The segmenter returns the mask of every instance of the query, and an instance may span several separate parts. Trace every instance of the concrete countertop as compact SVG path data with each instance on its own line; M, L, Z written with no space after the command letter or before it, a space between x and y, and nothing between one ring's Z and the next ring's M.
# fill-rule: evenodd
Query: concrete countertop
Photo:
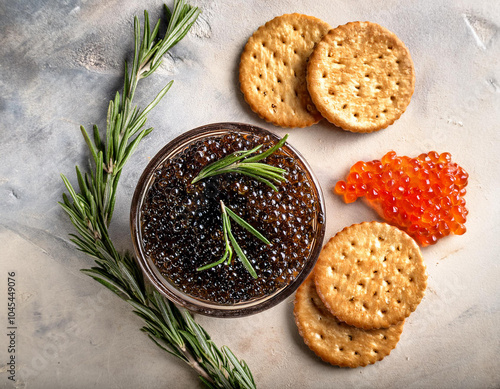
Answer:
M171 79L174 85L147 121L155 130L141 144L123 172L111 232L119 249L131 249L128 222L130 202L135 185L148 160L166 143L187 130L212 122L237 121L260 125L280 135L290 132L289 140L308 160L323 187L327 206L326 240L348 224L379 219L373 211L360 202L346 205L330 190L355 161L377 159L391 149L402 155L414 156L432 150L449 153L470 175L466 198L469 211L466 235L449 237L422 250L429 273L429 287L421 304L408 320L397 348L383 361L364 368L342 369L325 364L304 345L293 322L293 296L268 311L246 318L224 319L196 316L218 345L226 345L249 364L259 388L338 388L349 387L384 388L499 388L500 266L500 204L496 197L500 189L499 147L500 95L500 3L494 0L352 1L303 0L257 1L191 0L204 11L191 33L167 55L161 69L141 85L135 102L143 106ZM139 329L143 325L128 305L78 270L91 265L92 259L77 251L68 239L73 227L57 203L65 190L59 173L67 175L75 183L74 165L88 166L89 155L79 130L80 123L89 129L95 123L104 128L108 101L121 86L124 58L130 58L133 45L133 17L148 9L154 21L162 12L161 1L76 0L32 1L0 3L0 248L0 388L181 388L202 387L192 370L156 347ZM382 131L368 135L346 133L323 121L309 128L285 130L261 121L248 107L239 91L237 70L242 47L255 29L277 15L294 12L316 16L334 26L357 20L378 22L397 34L409 48L416 68L416 89L406 113L395 124ZM16 383L8 380L7 272L16 272Z

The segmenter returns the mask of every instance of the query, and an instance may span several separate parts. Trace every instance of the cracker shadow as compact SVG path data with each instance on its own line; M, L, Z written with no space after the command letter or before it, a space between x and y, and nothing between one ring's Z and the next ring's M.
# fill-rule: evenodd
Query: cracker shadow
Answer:
M296 324L294 319L294 315L293 311L294 307L294 296L293 299L287 300L287 329L292 340L296 347L296 351L300 354L299 358L307 358L314 361L317 361L317 363L324 367L334 369L338 371L346 370L346 368L342 368L338 366L332 365L324 361L313 352L305 343L303 339L300 335Z

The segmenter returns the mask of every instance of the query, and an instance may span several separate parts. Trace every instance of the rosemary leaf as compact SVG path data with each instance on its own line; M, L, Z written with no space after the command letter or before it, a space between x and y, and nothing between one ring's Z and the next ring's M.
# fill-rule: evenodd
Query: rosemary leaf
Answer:
M223 345L222 350L231 362L240 375L242 379L245 383L247 388L253 388L255 385L253 378L251 374L249 374L248 366L244 362L240 363L230 349L224 346Z
M244 266L254 279L257 279L257 274L255 270L244 253L239 245L235 239L231 231L228 231L228 236L231 243L240 260Z
M225 251L223 256L217 261L197 268L197 271L201 271L209 269L223 263L227 259L228 266L231 262L233 251L231 247L230 242L228 238L228 230L230 230L230 224L229 219L227 214L223 211L222 215L223 221L223 234L225 242Z
M271 242L258 231L247 222L231 210L230 208L226 207L226 210L229 216L238 224L267 245L271 245Z
M142 329L144 332L148 332L148 337L160 348L166 352L176 357L185 361L186 362L188 362L185 358L183 354L174 349L169 349L161 344L159 342L156 338L158 338L159 337L153 334L152 334L150 329L146 327Z
M273 190L276 192L278 191L278 188L269 180L261 176L257 175L254 174L248 171L244 174L258 181L263 183L268 186Z
M230 243L228 235L228 231L231 229L230 220L226 212L223 212L222 216L223 218L224 236L226 247L228 251L228 257L226 262L227 266L231 264L233 254L233 250Z
M97 125L94 125L93 128L94 143L97 150L103 151L104 153L103 146L100 135ZM89 147L91 147L90 145Z
M197 268L197 271L202 271L207 270L216 266L217 266L222 263L227 259L230 252L227 245L226 246L225 252L224 254L218 261L202 266Z
M96 268L89 269L81 269L81 272L88 275L105 286L121 298L130 298L128 294L118 283L113 280L107 275L105 271L100 270Z
M153 295L153 301L162 316L165 323L167 324L168 328L173 328L177 331L179 328L179 324L171 308L170 304L165 303L164 299L162 298L160 294L155 292ZM176 331L172 331L171 337L174 343L179 347L184 347L185 343L180 335Z
M272 170L267 168L268 165L261 164L257 163L241 163L236 169L236 171L246 174L248 172L258 176L260 176L269 180L273 180L277 182L285 181L286 179L282 175L286 172L282 169L280 169L281 175Z
M92 155L95 162L97 163L97 147L95 146L94 145L90 139L89 135L84 127L85 126L80 126L80 129L84 138L85 141Z
M256 156L248 158L247 161L248 163L255 162L256 162L265 158L271 155L275 152L285 144L287 140L289 135L287 133L279 142L265 152L256 155Z

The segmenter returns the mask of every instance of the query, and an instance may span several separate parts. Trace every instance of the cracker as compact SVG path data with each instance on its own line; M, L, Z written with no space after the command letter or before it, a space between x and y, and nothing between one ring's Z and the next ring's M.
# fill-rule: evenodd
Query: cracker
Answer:
M313 276L310 275L298 289L295 297L294 314L296 323L300 334L310 349L326 362L343 367L356 367L374 363L383 359L396 347L403 329L404 321L385 329L365 330L354 327L341 322L326 309L316 291Z
M307 85L312 99L317 108L327 120L339 127L352 132L373 132L387 127L400 117L407 107L414 91L415 79L414 67L409 51L401 40L393 33L380 25L369 22L352 22L329 31L317 45L309 60L307 72Z
M424 295L427 283L426 269L419 247L412 238L397 228L384 223L366 222L348 227L338 233L324 246L314 270L317 291L328 310L340 320L357 327L366 329L385 328L395 324L409 316L417 307Z
M245 99L253 111L265 120L281 127L305 127L317 123L322 117L312 102L307 89L306 80L306 62L316 44L330 28L328 24L315 17L295 13L282 15L275 18L259 28L249 39L241 56L239 71L240 86Z

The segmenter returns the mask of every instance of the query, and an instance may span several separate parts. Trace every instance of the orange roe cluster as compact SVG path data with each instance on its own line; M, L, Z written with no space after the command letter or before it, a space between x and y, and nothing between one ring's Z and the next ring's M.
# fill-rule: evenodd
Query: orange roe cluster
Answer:
M360 197L364 197L373 208L388 222L397 226L407 232L411 236L422 246L435 244L439 239L450 234L463 235L466 231L465 224L468 211L465 206L466 186L468 182L468 173L456 163L452 162L450 153L439 154L434 151L420 155L416 158L398 157L394 151L389 151L382 159L369 162L360 161L352 166L346 180L337 182L334 189L337 194L342 195L345 203L351 203Z

